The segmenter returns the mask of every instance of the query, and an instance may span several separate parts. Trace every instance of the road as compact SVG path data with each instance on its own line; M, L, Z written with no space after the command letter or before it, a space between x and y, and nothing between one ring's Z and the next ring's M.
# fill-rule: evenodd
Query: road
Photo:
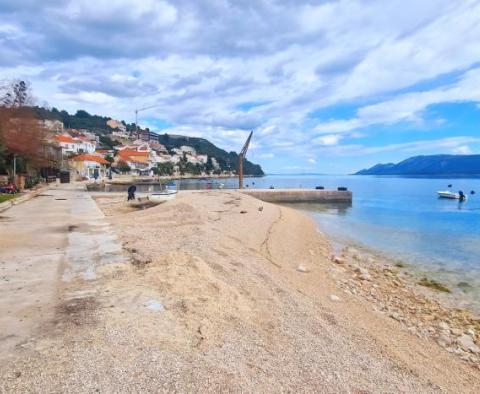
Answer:
M43 326L54 319L58 306L69 300L89 297L95 290L96 269L105 264L125 261L121 246L105 219L104 216L88 193L78 184L66 184L52 187L31 200L13 207L1 214L0 223L0 358L7 358L21 345L39 333Z

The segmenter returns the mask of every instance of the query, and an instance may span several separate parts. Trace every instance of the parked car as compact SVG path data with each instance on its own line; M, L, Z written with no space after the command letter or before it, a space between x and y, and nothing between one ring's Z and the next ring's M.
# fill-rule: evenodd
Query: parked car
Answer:
M11 183L8 184L0 186L0 193L9 194L15 194L20 191L19 190L15 184Z

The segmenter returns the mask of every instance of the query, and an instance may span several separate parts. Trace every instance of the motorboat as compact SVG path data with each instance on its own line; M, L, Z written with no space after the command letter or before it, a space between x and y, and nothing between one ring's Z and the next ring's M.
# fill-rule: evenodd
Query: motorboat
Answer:
M449 191L438 191L437 193L439 197L439 198L464 200L468 197L465 194L461 193L456 193Z
M157 205L164 202L171 200L175 198L177 194L177 190L171 190L167 189L165 190L149 193L136 193L135 198L128 201L128 204L133 207L147 207Z

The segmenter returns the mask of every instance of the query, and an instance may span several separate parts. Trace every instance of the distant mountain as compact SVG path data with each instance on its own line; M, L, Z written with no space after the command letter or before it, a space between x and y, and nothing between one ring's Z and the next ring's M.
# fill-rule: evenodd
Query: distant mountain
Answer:
M362 169L353 175L433 175L437 176L444 175L480 175L480 155L432 155L430 156L417 156L409 158L397 164L392 163L384 164L378 164L368 169Z

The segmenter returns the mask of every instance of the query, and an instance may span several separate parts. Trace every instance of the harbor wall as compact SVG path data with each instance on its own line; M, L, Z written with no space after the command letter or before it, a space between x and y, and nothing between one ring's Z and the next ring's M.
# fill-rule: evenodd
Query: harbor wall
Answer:
M352 203L352 191L323 190L309 189L243 189L241 192L266 202L277 203L301 203L305 202L312 203Z

